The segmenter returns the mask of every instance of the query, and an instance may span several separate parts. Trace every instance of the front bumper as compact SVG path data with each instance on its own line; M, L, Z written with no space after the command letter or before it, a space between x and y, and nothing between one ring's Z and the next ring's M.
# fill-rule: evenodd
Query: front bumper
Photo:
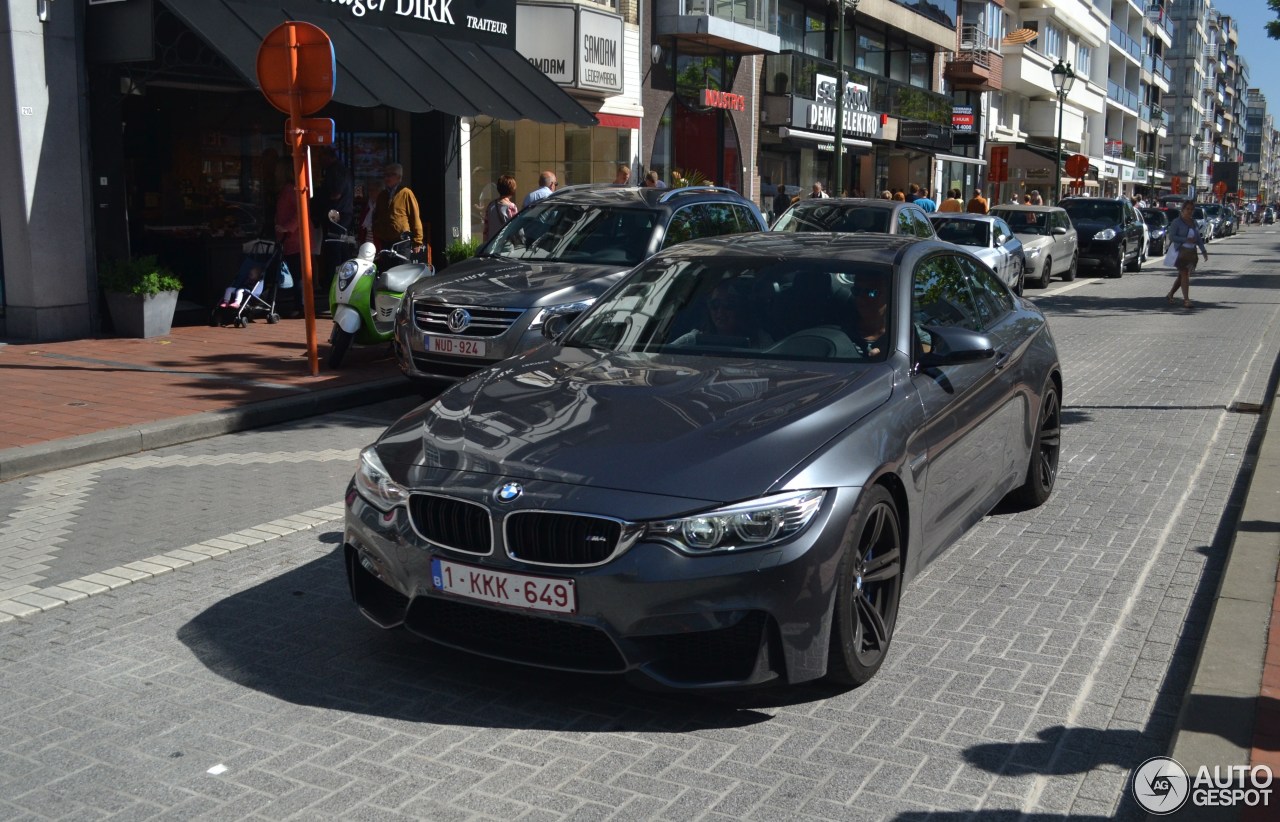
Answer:
M482 337L429 333L417 326L409 309L397 314L393 346L398 366L405 376L415 380L459 380L491 365L531 349L545 341L539 329L529 329L535 310L528 310L505 331L499 335ZM462 353L451 355L427 349L429 336L449 341L454 350L462 351L478 343L483 346L483 354Z
M807 529L784 545L737 553L692 557L662 543L642 540L601 566L553 567L522 563L507 556L497 529L492 554L481 556L445 549L419 538L403 505L384 515L349 488L344 546L347 575L354 601L366 616L383 628L402 627L432 642L506 661L575 672L626 674L661 687L685 689L738 687L777 681L800 682L824 675L838 561L858 489L833 489ZM434 557L485 569L573 580L578 606L574 614L533 611L441 593L433 585L431 564ZM571 510L598 511L608 496L624 497L622 508L660 510L645 495L577 489ZM545 497L554 483L525 484ZM666 515L688 512L673 510L663 497ZM456 496L458 486L444 485Z
M1094 267L1114 268L1119 258L1121 243L1119 239L1111 240L1091 240L1080 245L1078 251L1078 263L1083 266Z

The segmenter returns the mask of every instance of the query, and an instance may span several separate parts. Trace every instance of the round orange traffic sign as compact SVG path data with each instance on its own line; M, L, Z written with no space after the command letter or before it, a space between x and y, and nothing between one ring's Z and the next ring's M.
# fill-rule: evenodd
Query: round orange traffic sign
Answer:
M1068 174L1074 178L1081 179L1085 177L1088 171L1089 165L1089 158L1084 155L1075 154L1067 158L1065 162L1065 168Z
M336 64L332 43L328 35L318 27L307 22L290 21L277 26L264 39L257 56L257 77L264 95L275 108L291 116L306 116L324 107L331 99L335 90Z

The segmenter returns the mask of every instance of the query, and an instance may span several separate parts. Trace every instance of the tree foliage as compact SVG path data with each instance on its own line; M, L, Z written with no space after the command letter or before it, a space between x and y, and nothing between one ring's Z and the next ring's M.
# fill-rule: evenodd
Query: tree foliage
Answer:
M1265 27L1269 38L1280 40L1280 19L1268 22ZM1268 0L1268 7L1280 18L1280 0Z

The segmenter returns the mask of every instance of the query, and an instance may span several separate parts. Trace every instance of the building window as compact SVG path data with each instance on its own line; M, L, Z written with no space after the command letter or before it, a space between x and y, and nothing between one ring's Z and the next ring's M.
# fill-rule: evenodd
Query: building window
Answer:
M1055 26L1051 24L1046 26L1043 38L1043 53L1049 57L1061 59L1064 54L1063 48L1064 38L1061 30Z
M875 32L859 32L857 39L855 54L855 68L877 75L885 75L885 40L882 34Z
M1086 46L1080 45L1077 50L1077 60L1075 68L1076 74L1087 79L1091 72L1091 67L1092 49Z

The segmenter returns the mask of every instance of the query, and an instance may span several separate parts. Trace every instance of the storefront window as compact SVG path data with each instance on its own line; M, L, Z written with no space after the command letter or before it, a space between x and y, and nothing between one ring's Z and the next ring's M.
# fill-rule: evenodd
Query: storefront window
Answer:
M542 124L531 121L502 121L483 116L473 119L469 144L471 154L472 236L481 237L485 207L496 197L496 180L503 174L513 174L517 182L515 201L519 204L529 192L537 188L539 175L546 169L556 173L560 187L577 184L612 182L618 164L630 164L630 132L623 129L555 124Z
M687 106L678 97L672 99L661 118L651 157L651 166L667 184L678 184L672 172L679 172L683 180L698 184L714 184L742 191L741 151L737 133L729 113L721 109L700 109Z

